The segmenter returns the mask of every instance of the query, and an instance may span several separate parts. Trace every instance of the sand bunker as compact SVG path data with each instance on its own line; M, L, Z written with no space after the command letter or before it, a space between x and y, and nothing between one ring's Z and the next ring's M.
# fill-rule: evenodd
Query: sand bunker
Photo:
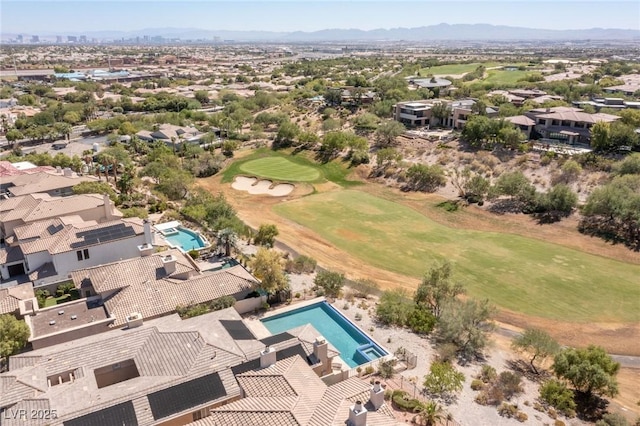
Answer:
M274 196L284 196L289 194L294 190L294 185L290 184L277 184L272 187L272 181L266 180L260 180L251 177L237 176L232 184L232 188L239 190L246 191L250 194L264 194Z

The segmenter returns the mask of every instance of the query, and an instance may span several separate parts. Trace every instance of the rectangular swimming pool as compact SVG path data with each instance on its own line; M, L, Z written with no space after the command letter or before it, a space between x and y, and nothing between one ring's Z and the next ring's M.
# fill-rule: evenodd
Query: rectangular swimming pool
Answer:
M260 320L272 334L277 334L309 323L339 351L343 360L352 368L382 357L389 354L374 342L338 311L325 301Z

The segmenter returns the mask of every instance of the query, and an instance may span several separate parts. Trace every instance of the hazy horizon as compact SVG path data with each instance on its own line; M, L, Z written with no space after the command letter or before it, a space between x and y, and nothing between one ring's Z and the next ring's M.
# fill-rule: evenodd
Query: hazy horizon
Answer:
M0 22L3 34L15 33L34 34L60 34L103 31L137 31L155 28L167 28L230 31L271 31L275 32L314 31L329 29L359 29L364 30L420 27L441 24L487 24L540 29L572 30L600 28L640 30L640 1L577 1L573 0L541 1L526 0L494 1L378 1L353 0L348 2L339 2L319 0L277 1L188 1L184 2L140 0L127 2L96 0L75 1L57 0L2 1Z

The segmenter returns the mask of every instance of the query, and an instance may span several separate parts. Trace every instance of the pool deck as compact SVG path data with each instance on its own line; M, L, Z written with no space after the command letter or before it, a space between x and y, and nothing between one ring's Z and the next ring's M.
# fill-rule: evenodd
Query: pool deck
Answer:
M384 346L358 325L340 312L337 308L327 301L325 297L321 296L295 304L292 304L265 314L259 318L252 318L246 323L251 330L259 339L270 336L272 335L262 322L262 320L278 315L289 312L326 301L341 316L363 334L372 342L384 351L387 355L371 362L376 362L393 356L393 354ZM352 369L342 358L338 357L334 360L343 364L343 369Z

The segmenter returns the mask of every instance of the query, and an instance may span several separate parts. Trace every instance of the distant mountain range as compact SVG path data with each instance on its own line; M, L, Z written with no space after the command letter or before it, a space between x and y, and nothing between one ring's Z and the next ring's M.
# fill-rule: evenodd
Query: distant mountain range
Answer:
M412 28L400 28L367 30L351 29L330 29L308 32L301 31L291 32L248 31L208 30L189 28L151 28L134 31L103 31L67 32L63 30L57 33L47 32L38 33L41 36L70 35L74 36L85 35L90 39L115 40L147 36L151 37L178 38L184 40L211 39L218 38L222 40L254 41L303 42L340 41L430 41L461 40L495 41L525 40L640 40L640 30L595 28L576 30L552 30L482 24L446 24L442 24ZM18 34L2 34L2 39L15 38Z

